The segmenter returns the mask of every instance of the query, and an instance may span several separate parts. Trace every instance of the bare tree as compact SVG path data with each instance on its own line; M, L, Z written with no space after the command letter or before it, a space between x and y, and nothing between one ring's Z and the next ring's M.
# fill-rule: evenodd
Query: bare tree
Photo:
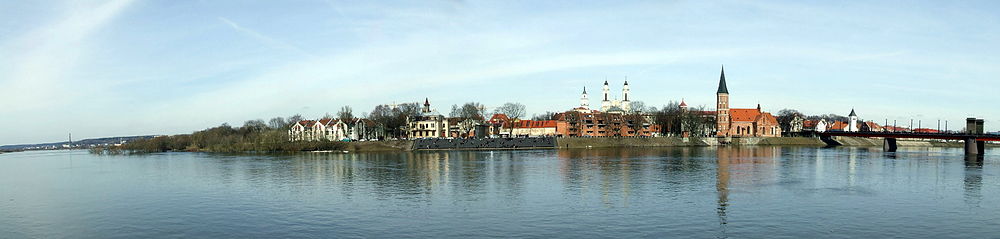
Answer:
M387 105L378 105L369 113L368 118L376 123L385 127L392 136L401 136L403 132L403 127L406 123L408 117L419 115L420 106L416 103L399 104L395 107L391 107Z
M270 119L268 124L270 128L274 129L278 129L283 128L288 126L288 124L283 117L277 117Z
M342 122L349 123L353 121L354 117L351 106L343 106L337 114L338 119Z
M499 114L504 114L508 117L512 119L518 119L525 116L525 105L518 103L508 102L497 108L494 113Z
M477 102L468 102L459 107L457 112L453 112L454 116L452 117L457 117L469 119L484 119L483 115L485 114L485 107L481 104ZM457 108L453 107L453 111Z
M805 115L798 111L793 109L783 109L778 112L777 119L781 128L787 132L789 132L791 128L792 121L797 117L804 119Z
M642 101L632 101L629 103L630 109L631 111L636 112L646 112L647 108L646 109L646 104Z
M548 112L548 111L541 114L537 114L532 117L532 120L540 121L545 120L552 120L556 113L554 112Z
M246 121L239 131L241 131L245 134L250 133L260 132L263 131L268 128L268 125L261 119L255 119L257 120L252 120Z
M459 106L455 104L453 104L450 112L449 117L461 117L459 116L463 113L462 112Z
M295 114L295 115L288 117L287 121L286 122L288 126L292 125L305 119L299 114Z

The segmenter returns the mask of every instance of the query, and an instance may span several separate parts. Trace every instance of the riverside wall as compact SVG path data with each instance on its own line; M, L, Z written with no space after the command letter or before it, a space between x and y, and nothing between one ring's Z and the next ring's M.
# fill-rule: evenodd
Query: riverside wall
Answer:
M574 137L570 138L555 138L554 148L611 148L634 147L697 147L730 145L735 146L811 146L820 147L828 145L816 137L735 138L726 139L710 138L652 137L624 137L618 138L610 137L606 138L602 137ZM409 151L417 149L415 140L393 140L386 141L348 142L344 150L351 152ZM882 147L882 139L847 137L833 137L833 140L844 146L861 147ZM963 147L962 142L949 142L914 140L900 139L897 143L899 147ZM436 149L473 149L475 148L445 147L437 147ZM992 144L987 144L987 147L1000 147L1000 145ZM516 147L520 148L533 148L531 147Z

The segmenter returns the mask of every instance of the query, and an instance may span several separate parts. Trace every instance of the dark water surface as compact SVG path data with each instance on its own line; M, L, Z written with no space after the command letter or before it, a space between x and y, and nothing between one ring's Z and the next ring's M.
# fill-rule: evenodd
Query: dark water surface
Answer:
M697 238L885 238L1000 238L1000 151L991 148L983 161L966 160L960 149L906 148L895 154L882 154L881 149L782 147L723 148L681 148L505 151L453 151L361 154L231 155L192 153L169 153L135 156L95 156L83 151L46 151L0 154L0 238L153 238L372 237L385 238L408 237L433 238L497 237L582 238L606 237Z

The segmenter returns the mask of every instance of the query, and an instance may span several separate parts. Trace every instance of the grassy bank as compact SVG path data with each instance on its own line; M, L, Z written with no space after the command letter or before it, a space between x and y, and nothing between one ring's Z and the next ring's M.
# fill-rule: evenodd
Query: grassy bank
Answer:
M716 139L710 138L690 138L686 139L678 137L665 137L643 138L593 138L576 137L572 138L557 138L557 148L604 148L627 147L667 147L690 146L707 146L711 145L709 141Z

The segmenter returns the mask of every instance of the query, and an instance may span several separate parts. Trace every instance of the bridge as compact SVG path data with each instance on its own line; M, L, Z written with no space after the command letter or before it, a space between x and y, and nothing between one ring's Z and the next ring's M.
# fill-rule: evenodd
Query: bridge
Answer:
M816 133L826 142L830 142L830 137L836 136L849 137L884 138L883 148L888 152L895 152L897 148L896 140L900 138L930 139L951 140L961 140L965 142L965 151L966 155L983 155L985 150L985 142L992 141L1000 141L1000 135L988 134L984 134L983 119L968 118L966 130L959 133L929 133L907 132L879 132L875 131L863 132L838 131L824 132Z

